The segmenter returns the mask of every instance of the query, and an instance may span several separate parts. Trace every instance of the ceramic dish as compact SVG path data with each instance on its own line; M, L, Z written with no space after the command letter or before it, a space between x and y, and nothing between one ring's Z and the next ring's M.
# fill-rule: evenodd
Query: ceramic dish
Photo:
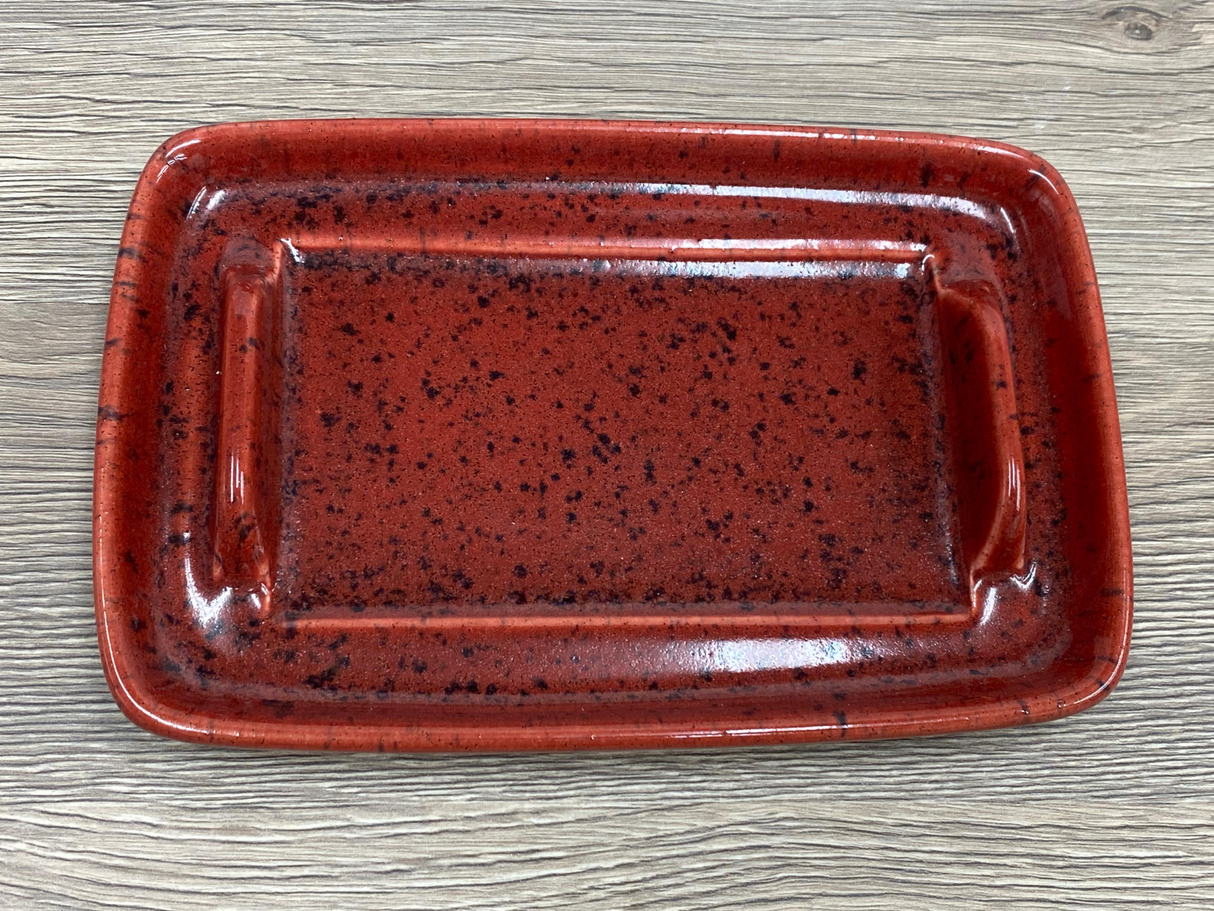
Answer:
M1126 659L1131 617L1131 550L1114 390L1092 261L1075 203L1056 171L1035 155L997 143L939 136L759 126L565 121L382 121L252 122L178 134L153 155L134 194L119 254L104 359L97 443L95 510L95 603L105 672L118 703L135 723L171 737L224 744L370 750L610 748L781 742L957 731L1056 718L1094 704L1116 683Z

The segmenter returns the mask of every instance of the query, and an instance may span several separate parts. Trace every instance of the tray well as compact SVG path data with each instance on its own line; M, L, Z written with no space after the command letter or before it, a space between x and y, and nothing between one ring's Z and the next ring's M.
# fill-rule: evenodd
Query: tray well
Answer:
M259 617L276 608L300 619L373 613L397 621L436 614L484 619L525 610L576 623L585 611L676 612L872 615L967 610L979 575L1018 573L1024 562L1025 501L1012 365L997 294L988 284L967 292L941 287L930 255L916 263L865 260L863 243L841 250L784 248L782 260L745 260L754 250L721 246L712 259L642 259L621 239L599 242L591 263L555 245L487 256L434 242L425 253L379 244L351 248L238 245L221 270L223 359L213 513L214 584L236 589Z

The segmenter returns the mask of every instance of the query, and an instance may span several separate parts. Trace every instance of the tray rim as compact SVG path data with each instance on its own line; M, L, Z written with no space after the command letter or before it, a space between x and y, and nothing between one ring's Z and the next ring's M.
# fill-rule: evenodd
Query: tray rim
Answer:
M1092 254L1074 196L1057 170L1038 155L1007 143L931 132L845 129L767 124L648 120L591 120L575 118L443 118L353 118L253 121L200 126L176 133L153 153L137 181L120 242L105 338L122 335L134 307L120 296L121 282L130 281L142 271L136 257L123 254L147 244L145 215L159 204L157 178L180 158L180 149L208 141L238 141L268 129L287 141L305 141L312 130L424 130L439 125L446 129L473 131L503 124L525 129L630 134L681 134L790 136L822 142L868 142L926 148L943 153L991 153L1019 160L1045 181L1060 219L1060 260L1074 272L1074 317L1101 368L1096 390L1100 472L1109 484L1111 566L1124 595L1114 618L1116 637L1080 678L1062 687L1039 691L1024 699L1007 699L974 706L945 703L933 709L875 711L863 720L839 724L798 724L794 713L753 728L724 729L711 723L658 723L651 726L571 722L545 726L458 724L392 729L392 737L377 736L374 728L289 722L254 722L174 708L127 669L132 665L116 625L123 619L120 607L106 593L118 556L105 527L107 514L114 510L118 473L98 446L94 469L93 534L94 603L102 665L111 692L124 714L143 729L178 740L234 746L261 746L311 749L411 751L605 749L781 743L841 739L851 740L960 732L1056 719L1082 711L1103 700L1122 677L1128 656L1132 616L1132 561L1127 490L1111 362ZM99 404L114 400L123 384L125 361L108 356L103 359ZM105 419L99 415L98 440Z

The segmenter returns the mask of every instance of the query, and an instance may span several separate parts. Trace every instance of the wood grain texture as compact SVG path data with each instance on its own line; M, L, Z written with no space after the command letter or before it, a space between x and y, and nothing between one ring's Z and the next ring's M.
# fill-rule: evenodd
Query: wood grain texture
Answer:
M0 20L0 908L507 907L1214 908L1214 256L1214 3L1206 2L834 2L476 2L40 2L7 0ZM140 732L120 716L102 680L92 616L90 522L93 422L109 282L128 198L145 157L169 134L197 123L266 117L414 115L558 115L760 121L937 130L1006 140L1042 153L1066 175L1085 215L1105 301L1127 458L1136 569L1136 633L1125 680L1105 703L1085 715L1037 728L915 741L734 751L575 755L405 757L247 753L174 744Z

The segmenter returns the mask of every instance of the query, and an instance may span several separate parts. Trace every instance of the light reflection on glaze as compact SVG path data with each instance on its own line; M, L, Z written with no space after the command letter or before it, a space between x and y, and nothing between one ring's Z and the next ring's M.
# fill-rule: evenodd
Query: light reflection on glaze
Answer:
M775 638L743 637L704 642L684 643L668 649L666 659L672 669L678 668L691 673L701 672L746 674L794 668L825 668L852 665L858 658L858 645L855 640L843 637L817 636L802 638Z
M187 598L194 621L203 629L212 629L224 618L233 599L233 590L228 587L221 587L212 595L207 595L199 584L197 575L192 564L188 549L184 556L184 578Z
M755 186L720 184L572 181L562 180L549 183L521 184L535 189L550 190L555 185L565 190L579 193L626 194L650 196L660 194L732 198L751 198L811 201L880 208L907 206L953 212L987 222L992 221L992 213L999 211L972 199L956 196L915 192L879 191L798 186ZM473 188L497 189L494 185L469 182L463 186Z

